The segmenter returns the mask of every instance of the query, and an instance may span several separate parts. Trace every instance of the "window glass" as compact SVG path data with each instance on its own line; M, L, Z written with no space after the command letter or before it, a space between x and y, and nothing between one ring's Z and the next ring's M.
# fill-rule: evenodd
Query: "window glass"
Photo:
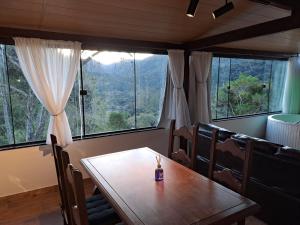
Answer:
M212 119L216 119L217 117L216 109L217 105L217 97L218 91L217 93L218 87L218 82L219 66L219 62L220 58L218 57L214 57L212 60L212 67L211 74L212 72L211 79L211 90L210 88L211 94L211 105Z
M168 55L157 55L149 54L135 53L136 79L136 128L152 127L157 126L161 110L162 105L162 101L164 96L167 68L168 60Z
M83 51L82 58L82 73L84 86L82 87L87 90L87 94L84 98L85 128L86 134L90 134L101 133L111 131L117 131L136 128L133 120L135 109L134 71L134 53L116 52L109 52L105 51L101 52L95 51Z
M212 114L212 119L219 119L239 116L281 111L282 98L284 86L287 61L240 58L213 57L211 90Z
M140 53L96 51L88 51L84 50L81 56L82 70L78 75L65 110L67 114L70 127L73 136L80 136L84 130L87 135L107 132L149 127L156 126L158 122L163 100L168 59L168 55L160 55ZM31 89L22 72L14 46L0 45L0 146L40 141L45 141L50 117L49 114L39 101ZM87 90L87 95L80 96L80 89Z
M45 140L49 121L49 115L47 111L38 100L28 84L21 70L14 46L7 46L7 62L10 88L12 109L13 123L15 139L15 144L37 141Z
M6 64L5 47L5 45L0 45L0 146L12 144L14 143L14 138L12 122L9 93L9 89Z
M219 69L218 85L217 96L216 118L218 119L220 118L224 118L228 116L227 112L228 106L228 93L230 74L230 59L228 58L220 58Z
M5 124L9 144L13 144L10 137L14 137L16 144L39 141L44 141L46 137L50 118L49 114L39 101L28 84L21 70L14 46L6 45L7 70L8 78L7 84L9 81L9 87L11 102L11 109L9 105L9 96L6 100L6 107L4 108L6 116L3 123L1 121L1 125ZM76 81L69 100L66 107L68 118L73 136L80 135L80 125L79 90L79 81ZM11 113L12 116L10 123L8 118ZM7 125L11 123L12 128ZM2 76L0 79L6 79ZM9 134L13 132L13 136Z
M245 59L234 58L231 59L229 96L228 113L229 117L233 117L238 116L252 114L264 113L268 112L268 97L269 81L271 69L271 61L267 60Z
M81 106L80 89L80 74L78 74L74 84L73 90L72 91L65 109L68 119L70 128L72 133L72 136L80 136L81 134L81 125L82 117L80 109L81 111Z

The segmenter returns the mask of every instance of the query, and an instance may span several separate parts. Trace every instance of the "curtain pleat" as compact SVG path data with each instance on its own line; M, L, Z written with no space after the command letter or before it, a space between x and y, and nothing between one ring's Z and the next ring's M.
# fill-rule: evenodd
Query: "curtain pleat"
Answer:
M287 77L284 90L283 101L283 113L295 114L299 114L300 112L300 100L299 102L300 96L300 57L292 57L291 59L290 57L288 64Z
M184 74L184 50L168 50L169 61L167 85L165 95L164 102L161 119L159 124L165 127L169 124L165 121L169 121L172 119L176 119L176 128L179 128L185 126L189 127L191 125L189 111L183 86Z
M211 69L212 53L206 52L192 52L190 58L190 62L189 69L190 67L189 82L189 106L191 117L191 121L194 123L200 122L203 123L208 123L211 121L210 106L210 93L209 84Z

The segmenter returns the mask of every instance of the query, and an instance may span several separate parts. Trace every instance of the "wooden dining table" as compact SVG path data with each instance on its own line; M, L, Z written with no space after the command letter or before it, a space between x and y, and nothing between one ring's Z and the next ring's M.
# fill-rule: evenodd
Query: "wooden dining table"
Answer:
M259 206L251 200L238 194L219 184L161 155L162 159L161 165L164 171L164 181L155 181L154 175L157 165L155 157L160 154L148 148L141 148L87 158L81 160L82 164L97 186L109 201L125 223L129 225L200 225L206 225L210 224L219 225L228 225L240 220L255 213L259 210Z

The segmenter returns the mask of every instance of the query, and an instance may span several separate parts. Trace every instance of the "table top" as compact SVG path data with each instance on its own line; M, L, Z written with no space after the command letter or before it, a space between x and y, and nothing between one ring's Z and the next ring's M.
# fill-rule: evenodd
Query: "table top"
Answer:
M103 193L105 195L122 218L128 224L139 224L156 225L160 224L184 225L197 224L201 225L212 224L230 224L241 219L246 216L252 215L258 211L259 207L256 203L230 190L183 166L161 155L162 159L162 167L164 171L164 180L157 182L154 179L154 172L157 165L155 157L160 154L148 148L136 149L82 159L81 163Z

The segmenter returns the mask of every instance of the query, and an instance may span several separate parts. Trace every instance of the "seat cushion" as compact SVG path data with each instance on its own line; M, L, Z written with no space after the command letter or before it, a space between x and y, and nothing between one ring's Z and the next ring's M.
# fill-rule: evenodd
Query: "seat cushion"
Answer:
M89 225L99 225L114 224L120 221L119 217L118 216L112 208L109 208L105 209L98 207L100 208L96 208L92 209L95 211L92 213L88 214L88 217Z
M91 197L90 196L87 200L86 198L86 207L87 209L92 208L94 208L100 205L108 203L107 202L107 200L101 195L95 195Z
M90 197L86 199L86 205L88 217L89 225L106 225L110 224L112 225L120 221L120 219L111 206L107 201L101 194L97 194Z

